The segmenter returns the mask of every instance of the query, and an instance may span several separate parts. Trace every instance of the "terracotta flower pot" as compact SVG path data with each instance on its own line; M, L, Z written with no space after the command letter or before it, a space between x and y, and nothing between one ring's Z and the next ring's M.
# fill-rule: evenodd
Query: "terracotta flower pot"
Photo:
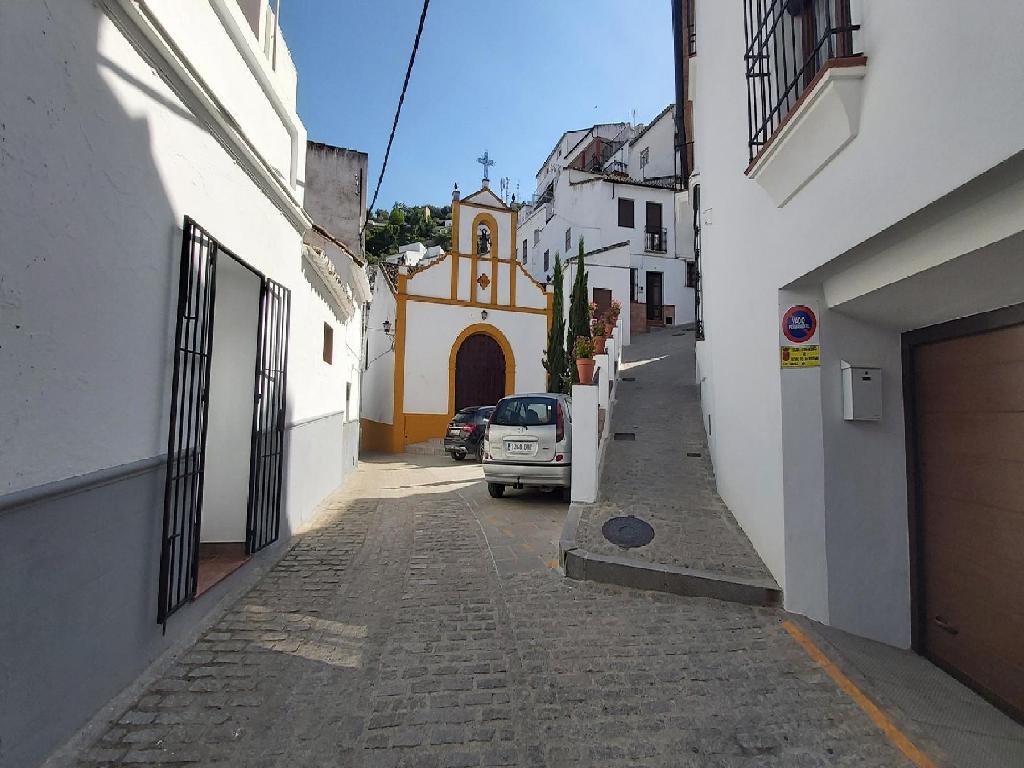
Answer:
M578 358L576 362L580 385L589 385L593 383L593 379L595 367L595 361L591 358Z
M606 342L607 340L605 336L595 336L593 340L595 349L595 354L604 354L606 350Z

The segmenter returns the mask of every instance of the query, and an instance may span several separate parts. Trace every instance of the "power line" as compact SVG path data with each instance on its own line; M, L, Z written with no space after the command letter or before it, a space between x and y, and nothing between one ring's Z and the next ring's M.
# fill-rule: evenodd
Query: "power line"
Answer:
M418 27L406 72L392 127L382 165L372 200L366 211L366 217L362 229L364 230L376 203L389 158L390 153L395 136L401 112L421 37L430 0L424 0Z

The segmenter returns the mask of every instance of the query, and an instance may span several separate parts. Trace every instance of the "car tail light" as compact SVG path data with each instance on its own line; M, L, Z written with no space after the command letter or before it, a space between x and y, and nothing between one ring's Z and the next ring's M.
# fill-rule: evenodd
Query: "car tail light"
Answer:
M560 454L556 454L555 459L556 462L560 462L564 461L564 454L558 453Z
M473 424L466 424L462 426L462 432L468 434L472 433L475 428Z
M556 442L562 442L565 435L564 417L561 404L557 402L556 407Z

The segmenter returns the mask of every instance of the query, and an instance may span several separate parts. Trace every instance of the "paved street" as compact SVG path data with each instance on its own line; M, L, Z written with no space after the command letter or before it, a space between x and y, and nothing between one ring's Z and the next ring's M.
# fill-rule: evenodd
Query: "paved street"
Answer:
M788 766L898 766L908 764L859 709L784 631L779 611L568 581L552 568L565 505L543 494L511 494L501 501L488 498L478 465L451 463L441 456L370 459L330 504L330 513L125 712L78 762L82 768L148 763L241 766Z
M625 348L616 404L612 417L612 432L634 435L633 440L614 440L609 443L602 477L600 502L584 509L577 534L580 548L602 555L626 555L634 559L701 571L727 580L738 577L776 586L772 577L716 490L712 463L703 428L698 386L695 382L695 339L693 331L666 328L639 335ZM601 528L607 519L622 515L633 515L653 525L655 537L648 545L624 551L604 538Z

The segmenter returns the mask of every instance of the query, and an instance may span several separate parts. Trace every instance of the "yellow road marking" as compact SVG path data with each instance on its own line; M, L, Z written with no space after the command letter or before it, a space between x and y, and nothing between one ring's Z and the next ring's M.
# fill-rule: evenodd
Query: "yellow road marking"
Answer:
M868 716L872 721L901 752L918 768L937 768L936 764L911 742L909 738L845 675L836 666L813 642L803 631L790 621L783 621L783 627L805 651L833 680Z

